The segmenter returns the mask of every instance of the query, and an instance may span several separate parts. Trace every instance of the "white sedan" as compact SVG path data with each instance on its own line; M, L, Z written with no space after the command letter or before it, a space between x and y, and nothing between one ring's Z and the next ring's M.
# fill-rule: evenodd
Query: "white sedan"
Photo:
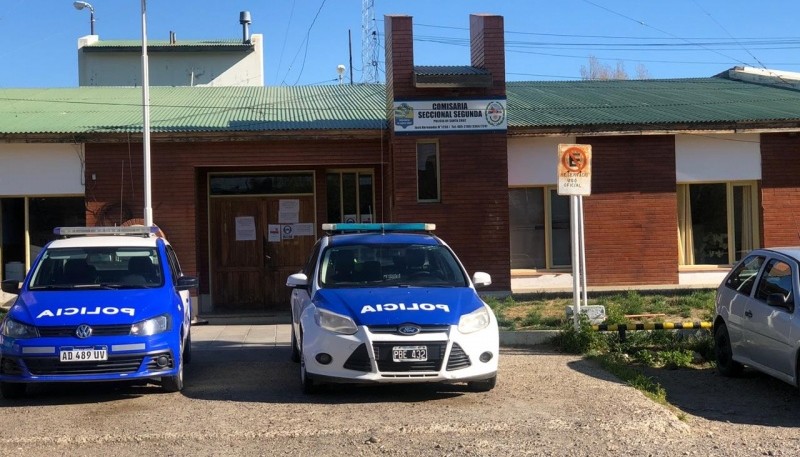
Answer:
M796 314L797 293L799 288L800 256L800 247L755 249L734 266L719 288L716 295L716 314L714 324L715 350L718 370L722 375L735 376L746 365L798 387L800 375L798 361L800 346L800 322Z

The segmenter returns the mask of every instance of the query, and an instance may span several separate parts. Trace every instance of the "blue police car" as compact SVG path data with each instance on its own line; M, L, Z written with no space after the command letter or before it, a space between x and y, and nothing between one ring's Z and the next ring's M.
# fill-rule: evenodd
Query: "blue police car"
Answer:
M476 272L471 279L451 248L433 233L434 224L323 224L322 228L329 233L320 238L303 270L288 277L287 286L291 287L292 331L292 359L300 364L301 385L305 393L311 393L324 383L465 383L472 391L489 391L495 386L498 366L499 333L496 319L491 309L477 294L476 288L492 284L488 273Z
M15 280L2 281L2 291L19 295L0 324L0 394L7 399L23 396L29 383L55 382L110 381L145 379L159 379L164 391L180 391L183 387L183 371L191 356L190 320L191 314L190 289L197 286L197 279L183 275L175 252L157 227L61 227L53 231L66 238L50 242L39 254L22 284Z

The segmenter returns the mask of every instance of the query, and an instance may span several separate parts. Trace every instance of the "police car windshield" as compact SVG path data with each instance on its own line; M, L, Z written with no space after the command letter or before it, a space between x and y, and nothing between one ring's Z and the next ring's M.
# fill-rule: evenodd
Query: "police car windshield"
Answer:
M47 249L36 266L30 284L30 289L103 289L112 288L119 289L130 288L157 287L163 284L163 279L156 249L144 247L77 247L65 248Z
M324 252L320 266L320 281L323 287L396 287L406 286L411 287L465 287L468 283L464 273L451 251L442 245L392 244L357 244L331 247Z

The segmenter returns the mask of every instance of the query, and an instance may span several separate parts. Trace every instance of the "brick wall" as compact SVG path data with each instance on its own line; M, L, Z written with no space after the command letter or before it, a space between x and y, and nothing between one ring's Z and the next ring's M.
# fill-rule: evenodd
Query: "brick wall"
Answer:
M587 281L589 286L649 284L678 284L678 272L677 207L675 171L675 145L673 136L622 136L618 137L605 137L577 138L577 144L592 144L592 195L584 198Z
M800 151L800 136L792 133L761 134L761 162L762 170L761 193L762 246L769 247L796 245L800 244L800 163L796 159Z
M267 142L151 143L152 206L154 222L163 230L178 253L184 270L191 275L200 275L202 292L207 291L208 253L206 178L209 171L242 171L263 172L293 170L308 170L317 172L317 197L316 201L317 229L326 218L325 169L330 168L373 168L376 176L376 216L382 213L385 196L380 190L381 182L380 173L381 149L380 140L351 140L344 141L329 140L311 141L300 140ZM87 225L118 224L130 217L143 218L143 156L141 143L121 144L100 144L88 143L86 147L86 175ZM125 213L120 218L120 200ZM94 173L96 181L90 179Z

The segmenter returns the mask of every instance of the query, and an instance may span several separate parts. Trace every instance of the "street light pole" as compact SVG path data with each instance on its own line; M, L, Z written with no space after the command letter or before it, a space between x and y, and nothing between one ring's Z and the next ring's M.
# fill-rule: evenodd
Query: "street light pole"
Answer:
M153 226L152 200L151 189L150 142L150 117L149 74L147 48L146 15L146 0L141 0L141 17L142 39L142 98L143 120L144 173L144 226Z
M83 1L76 1L72 4L77 10L81 10L85 8L88 8L90 12L90 34L93 35L95 34L95 29L94 24L95 26L94 10L93 6L87 2Z

